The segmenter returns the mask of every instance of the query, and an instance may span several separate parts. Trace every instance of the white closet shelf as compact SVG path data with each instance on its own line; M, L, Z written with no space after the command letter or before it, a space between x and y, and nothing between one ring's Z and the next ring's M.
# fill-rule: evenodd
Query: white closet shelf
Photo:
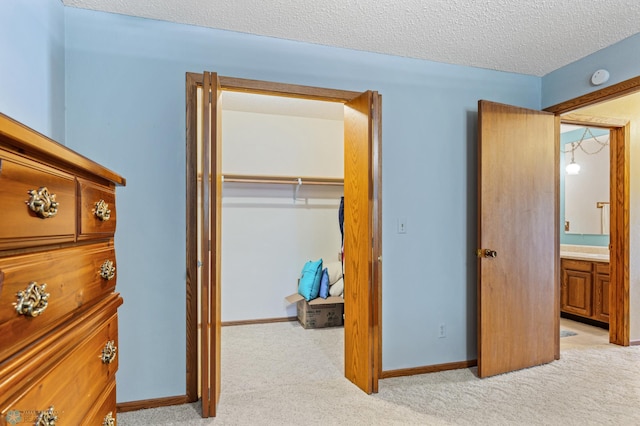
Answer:
M318 185L343 186L344 180L340 178L312 177L279 176L271 175L252 175L230 174L223 174L223 182L226 183L230 182L237 183L253 183L276 184L305 185Z

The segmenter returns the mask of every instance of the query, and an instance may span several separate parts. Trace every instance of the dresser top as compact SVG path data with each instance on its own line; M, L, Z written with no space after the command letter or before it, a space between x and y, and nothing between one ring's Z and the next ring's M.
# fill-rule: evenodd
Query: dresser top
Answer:
M49 159L61 164L67 165L85 171L102 178L119 186L124 186L126 182L125 178L99 164L64 146L5 115L0 112L0 145L8 146L19 152L23 152L43 158Z

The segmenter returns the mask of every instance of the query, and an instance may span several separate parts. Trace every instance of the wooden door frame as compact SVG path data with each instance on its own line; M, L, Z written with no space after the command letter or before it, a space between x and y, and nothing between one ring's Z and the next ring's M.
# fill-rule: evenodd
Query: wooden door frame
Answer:
M198 264L197 237L197 117L196 112L197 88L203 84L203 74L186 72L186 259L186 400L193 402L198 400L198 328L197 313L199 308L197 297L198 292L197 273ZM358 92L229 77L219 76L221 90L290 97L322 101L329 101L345 103L359 96L363 92ZM379 114L373 117L372 131L376 132L373 149L374 157L373 196L374 222L372 239L375 243L372 252L373 259L381 260L382 246L382 230L381 217L382 209L381 188L382 184L381 171L382 154L379 142L381 138L381 107L380 97L376 94ZM374 347L374 363L371 367L373 377L379 378L382 372L381 349L382 326L381 319L382 306L381 291L381 262L374 260L371 301L373 324L369 329ZM377 379L373 390L377 393Z
M627 347L630 343L630 285L629 268L630 224L629 206L630 146L630 130L628 121L612 118L588 117L569 113L575 110L617 98L640 91L640 76L544 109L560 116L563 122L609 128L611 137L610 174L611 197L610 202L610 308L609 339L611 343Z
M198 400L198 315L199 308L198 299L198 262L199 256L197 244L198 234L198 206L197 173L198 169L197 140L197 87L203 85L203 74L187 73L186 78L186 371L186 397L188 402L194 402Z
M629 293L624 291L625 275L628 286L628 261L629 231L628 210L629 188L628 180L629 136L629 121L620 119L603 117L596 117L578 114L567 114L560 117L563 123L585 126L605 128L610 131L610 253L609 324L609 342L625 346L629 346ZM625 262L624 252L627 254Z

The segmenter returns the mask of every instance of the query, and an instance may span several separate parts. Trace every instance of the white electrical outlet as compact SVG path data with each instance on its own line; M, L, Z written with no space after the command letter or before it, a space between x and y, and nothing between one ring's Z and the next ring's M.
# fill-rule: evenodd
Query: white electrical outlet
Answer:
M446 327L444 323L441 323L439 326L439 338L445 338L446 336Z

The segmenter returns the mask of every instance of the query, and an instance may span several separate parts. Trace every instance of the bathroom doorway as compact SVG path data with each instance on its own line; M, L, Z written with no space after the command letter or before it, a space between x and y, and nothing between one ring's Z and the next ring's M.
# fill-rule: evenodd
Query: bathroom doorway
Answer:
M603 328L608 335L610 308L610 290L609 252L610 238L610 201L612 188L610 176L611 167L610 150L611 128L562 123L560 142L560 291L560 313L563 318ZM569 333L561 330L561 337Z
M610 262L609 308L610 312L609 329L609 343L626 346L631 345L630 336L630 265L629 258L630 238L630 191L629 193L631 123L635 118L626 103L640 96L640 76L587 95L547 108L548 111L558 114L564 123L609 129L610 137L610 240L609 246Z

